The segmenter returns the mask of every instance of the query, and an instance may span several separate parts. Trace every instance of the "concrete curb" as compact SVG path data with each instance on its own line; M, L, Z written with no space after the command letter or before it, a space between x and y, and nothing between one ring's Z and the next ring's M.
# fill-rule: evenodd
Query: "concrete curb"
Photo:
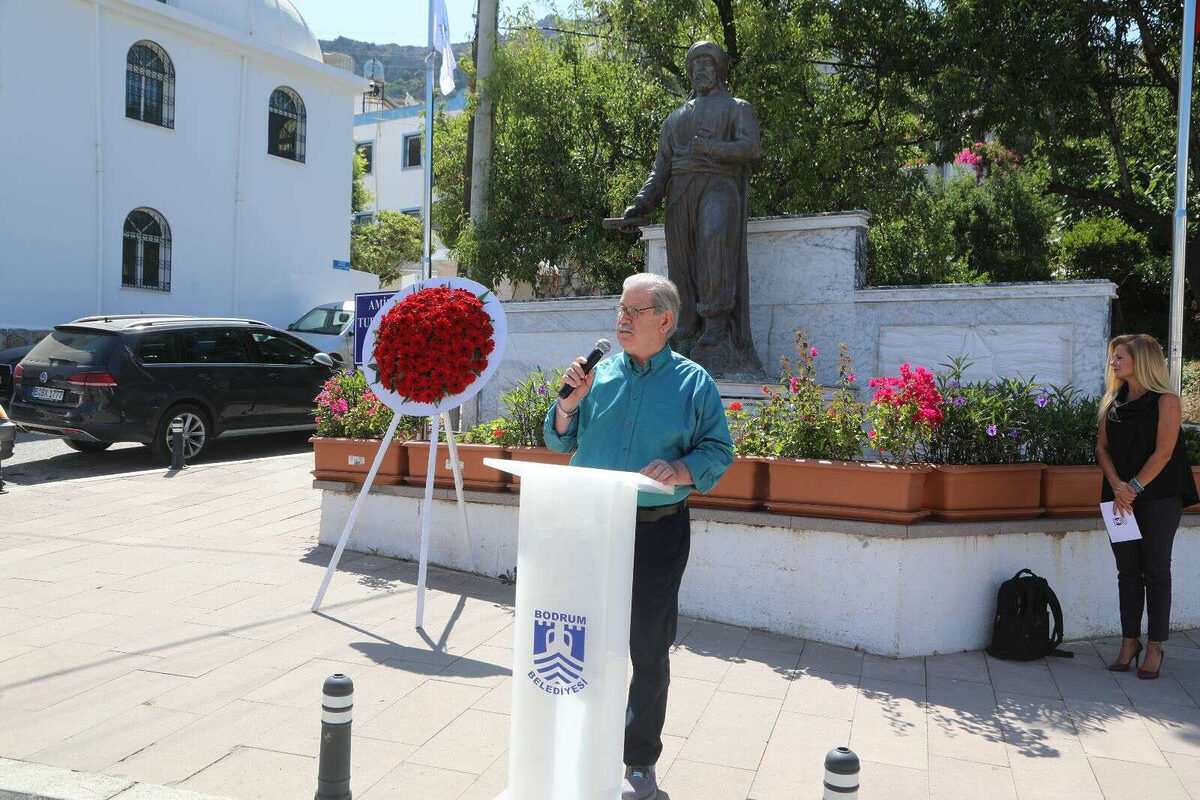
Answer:
M0 758L0 800L222 800L213 796L162 786L137 783L128 779L102 774L92 774L16 760Z

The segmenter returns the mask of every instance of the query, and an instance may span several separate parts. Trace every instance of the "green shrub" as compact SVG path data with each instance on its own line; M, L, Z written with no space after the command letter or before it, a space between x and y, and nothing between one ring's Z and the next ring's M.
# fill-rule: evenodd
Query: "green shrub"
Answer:
M1154 254L1148 237L1118 218L1092 217L1079 220L1063 231L1055 256L1055 271L1058 276L1067 279L1108 279L1118 286L1118 296L1114 305L1116 318L1115 332L1148 332L1130 325L1145 326L1147 314L1157 313L1164 305L1164 289L1170 284L1170 262L1168 257Z
M993 170L987 178L977 179L974 174L960 175L948 181L916 182L888 208L882 210L868 232L869 283L879 285L1050 280L1052 276L1052 238L1055 222L1055 208L1030 172L1011 170Z
M563 369L556 369L548 375L539 367L511 388L500 395L500 399L507 412L507 428L516 445L545 447L543 425L550 408L557 399L557 393L562 383Z
M1093 465L1097 463L1096 450L1099 398L1082 396L1078 390L1067 386L1043 386L1035 399L1037 410L1030 413L1030 439L1027 449L1028 460L1053 465Z

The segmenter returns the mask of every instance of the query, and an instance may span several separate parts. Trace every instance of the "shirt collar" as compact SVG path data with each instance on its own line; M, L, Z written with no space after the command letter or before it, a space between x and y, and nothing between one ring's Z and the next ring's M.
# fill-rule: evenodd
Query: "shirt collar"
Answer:
M664 347L649 360L647 368L644 370L640 369L628 354L623 352L622 354L626 366L628 370L637 375L648 374L664 370L671 360L673 354L669 345L664 345Z

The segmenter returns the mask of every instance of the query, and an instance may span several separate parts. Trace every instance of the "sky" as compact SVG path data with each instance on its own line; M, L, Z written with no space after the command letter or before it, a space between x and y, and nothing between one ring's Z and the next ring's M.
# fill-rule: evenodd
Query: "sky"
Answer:
M331 39L340 36L379 44L426 45L428 38L428 0L291 0L319 39ZM446 0L451 40L456 43L470 39L474 33L474 15L476 0ZM551 0L500 0L500 18L528 4L537 19L543 16L555 5Z

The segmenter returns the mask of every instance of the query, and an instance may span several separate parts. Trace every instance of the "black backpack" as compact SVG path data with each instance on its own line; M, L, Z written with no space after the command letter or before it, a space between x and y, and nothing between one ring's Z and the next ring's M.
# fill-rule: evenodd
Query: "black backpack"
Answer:
M992 640L986 652L995 658L1020 661L1036 660L1049 655L1067 658L1073 657L1073 652L1057 649L1063 640L1063 618L1060 603L1045 579L1036 575L1030 569L1022 569L1012 578L1004 582L999 588ZM1049 616L1053 613L1054 629L1050 631Z

